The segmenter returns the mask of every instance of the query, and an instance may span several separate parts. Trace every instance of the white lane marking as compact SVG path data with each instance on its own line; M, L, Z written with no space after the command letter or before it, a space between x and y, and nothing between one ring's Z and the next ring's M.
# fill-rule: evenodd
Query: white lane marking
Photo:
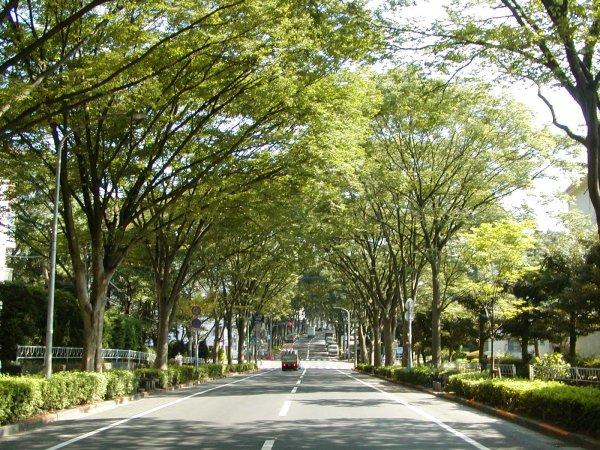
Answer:
M279 413L279 416L284 417L282 416L286 416L288 412L291 405L291 401L290 400L286 400L283 405Z
M300 385L302 380L298 379L300 380L297 380L296 385Z
M275 442L275 440L266 440L263 445L261 449L262 450L271 450Z
M411 404L391 393L389 393L373 385L353 376L338 369L339 372L383 394L390 399L401 404L407 408L451 433L480 450L489 450L488 448L469 437L446 424L434 416Z
M297 386L293 388L291 392L293 394L295 394L297 391L298 387Z
M139 413L127 418L117 421L105 426L84 434L78 436L69 440L48 448L46 450L57 450L64 447L92 436L104 431L114 428L122 424L138 418L143 417L154 412L177 404L186 400L211 391L232 385L255 377L260 376L275 370L274 368L265 372L259 373L225 384L201 391L165 404L161 405Z
M308 342L307 353L306 357L307 361L309 359L310 351L310 344L312 340L312 339Z
M307 371L307 368L304 368L303 373L302 371L301 377L303 377Z

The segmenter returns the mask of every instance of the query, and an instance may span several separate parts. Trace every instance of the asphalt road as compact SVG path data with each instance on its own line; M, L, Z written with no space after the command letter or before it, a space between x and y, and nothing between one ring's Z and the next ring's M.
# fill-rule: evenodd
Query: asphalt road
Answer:
M303 361L301 370L282 372L275 361L256 374L238 376L208 383L196 388L169 392L75 420L57 422L32 432L0 439L0 449L157 449L162 448L201 449L264 449L341 448L472 449L526 449L575 448L558 440L452 402L418 391L414 391L354 372L347 363L334 360L326 355L322 340L301 340L297 346Z

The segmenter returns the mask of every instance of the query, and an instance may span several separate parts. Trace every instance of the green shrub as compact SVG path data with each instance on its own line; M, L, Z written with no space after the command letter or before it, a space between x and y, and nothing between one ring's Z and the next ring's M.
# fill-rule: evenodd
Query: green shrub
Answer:
M104 376L107 378L106 399L110 399L133 394L137 391L138 385L138 380L132 371L124 370L111 370L104 372Z
M4 376L0 378L0 424L5 424L34 415L42 410L43 402L43 386L45 382L44 378L34 377L16 377Z
M565 361L563 355L559 353L554 353L552 354L547 354L540 357L536 357L534 360L536 377L544 380L555 379L568 378L570 365Z
M153 368L139 368L134 371L135 375L138 380L142 378L154 378L158 380L158 387L162 388L166 388L172 384L171 382L172 380L171 375L168 369L164 370Z
M597 388L570 386L559 382L537 380L532 382L527 380L513 379L501 379L477 378L475 374L463 374L450 377L448 388L460 396L478 401L493 406L557 424L568 429L598 434L600 427L600 396Z
M572 362L572 366L580 367L593 368L600 368L600 355L595 357L583 358L579 357L574 359Z
M103 374L91 372L62 372L67 374L70 383L69 390L74 399L74 405L96 402L103 400L106 394L107 384L107 379Z
M54 374L49 380L45 380L43 387L43 391L44 403L43 408L48 411L68 408L83 404L97 402L103 399L107 396L108 376L104 374L85 372L59 372Z
M239 364L235 364L228 366L227 367L227 371L231 373L239 373L251 371L256 370L256 364L252 363L237 363Z
M206 374L208 378L218 378L223 376L226 372L227 366L219 364L202 364L199 369Z

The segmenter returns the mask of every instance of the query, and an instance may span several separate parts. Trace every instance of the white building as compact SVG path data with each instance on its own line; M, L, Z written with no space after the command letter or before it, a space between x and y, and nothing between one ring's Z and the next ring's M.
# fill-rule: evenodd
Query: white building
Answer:
M506 339L494 340L494 356L510 356L518 358L521 358L521 344L519 340L515 338L510 338ZM548 340L540 340L538 343L539 355L542 356L546 354L553 353L553 346ZM490 341L486 340L484 343L484 354L491 357L491 348ZM535 355L535 348L533 344L529 344L528 347L528 354Z
M574 210L578 210L583 213L589 218L590 228L595 230L597 226L596 217L588 192L587 181L587 176L574 183L567 189L566 193L570 195L574 200L569 204L569 209ZM588 335L578 337L576 345L576 352L579 356L586 357L596 356L600 355L600 332L595 332Z

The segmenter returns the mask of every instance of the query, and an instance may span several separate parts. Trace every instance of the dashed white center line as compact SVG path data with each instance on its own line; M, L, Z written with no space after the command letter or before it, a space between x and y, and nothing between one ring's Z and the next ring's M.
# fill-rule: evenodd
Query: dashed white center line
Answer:
M293 394L295 394L297 391L298 387L297 386L293 388L291 392Z
M271 450L275 442L275 440L266 440L263 445L261 449L262 450Z
M298 379L300 380L297 380L296 385L300 385L302 381L303 380Z
M280 418L281 417L286 416L288 412L291 405L291 401L290 400L286 400L283 405L279 413Z

